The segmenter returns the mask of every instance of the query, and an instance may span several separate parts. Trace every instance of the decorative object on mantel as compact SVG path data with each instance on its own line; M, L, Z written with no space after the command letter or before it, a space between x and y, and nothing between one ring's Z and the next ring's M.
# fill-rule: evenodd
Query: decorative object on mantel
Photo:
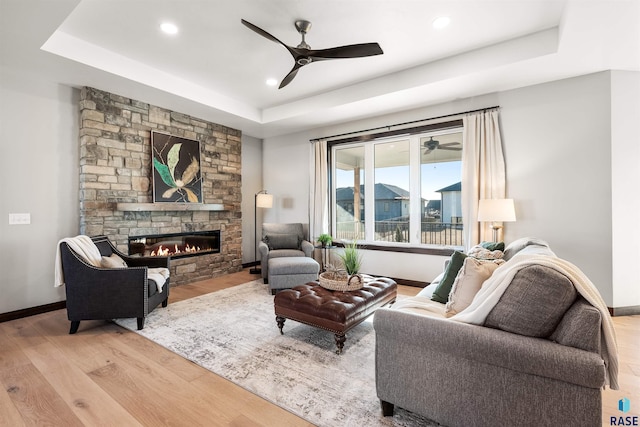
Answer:
M158 132L152 130L151 135L153 170L153 202L174 203L202 203L202 179L200 169L200 142Z
M512 222L516 221L514 203L513 199L482 199L479 201L478 214L478 222L492 222L491 227L493 231L493 242L498 242L498 231L504 227L498 224L500 222Z
M262 190L255 194L254 207L254 233L255 237L254 244L254 260L256 265L259 265L259 262L257 258L257 248L258 244L257 229L257 208L271 208L273 205L273 195L267 194L267 190ZM250 269L250 274L262 274L261 268L257 267Z

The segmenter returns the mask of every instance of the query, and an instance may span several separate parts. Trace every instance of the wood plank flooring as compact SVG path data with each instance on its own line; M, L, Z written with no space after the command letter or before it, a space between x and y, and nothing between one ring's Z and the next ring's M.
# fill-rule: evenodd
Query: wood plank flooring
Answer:
M109 322L99 321L82 321L78 334L68 335L69 323L64 309L0 324L0 426L188 426L231 426L235 427L286 426L313 426L304 420L136 334ZM640 359L637 352L640 339L640 316L614 317L620 356L620 377L621 391L607 390L603 392L603 424L609 425L609 416L618 416L617 401L626 396L638 405L640 396ZM257 278L245 271L213 279L172 288L170 298L171 303L247 282ZM399 294L415 295L420 289L400 285Z

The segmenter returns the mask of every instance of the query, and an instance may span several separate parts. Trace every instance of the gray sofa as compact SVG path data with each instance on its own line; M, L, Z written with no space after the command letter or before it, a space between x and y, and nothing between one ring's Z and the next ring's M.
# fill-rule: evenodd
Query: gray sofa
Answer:
M313 257L314 246L308 239L308 232L306 229L305 224L299 223L280 224L276 223L262 223L262 239L258 245L261 258L261 272L264 282L268 283L269 272L268 269L268 260L271 258L288 257Z
M403 308L384 308L377 310L374 320L376 339L376 387L384 416L393 415L394 405L416 413L447 426L600 426L602 414L601 390L605 384L605 363L600 353L602 312L588 303L575 289L569 279L547 266L534 265L518 271L509 286L481 325L460 322L444 318L444 304L429 300L427 289L414 298L421 304L404 303Z

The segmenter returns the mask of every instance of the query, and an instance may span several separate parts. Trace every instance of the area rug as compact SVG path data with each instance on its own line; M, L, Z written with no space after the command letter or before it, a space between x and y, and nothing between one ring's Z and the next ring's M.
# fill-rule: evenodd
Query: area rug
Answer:
M374 356L375 336L371 317L347 333L344 353L336 355L334 337L332 333L289 320L284 324L284 335L280 334L275 319L272 296L261 281L253 281L245 284L171 304L166 308L158 308L148 316L143 330L138 332L135 319L118 319L116 323L147 338L318 426L326 427L343 426L437 426L438 424L396 407L395 417L383 417L376 394Z

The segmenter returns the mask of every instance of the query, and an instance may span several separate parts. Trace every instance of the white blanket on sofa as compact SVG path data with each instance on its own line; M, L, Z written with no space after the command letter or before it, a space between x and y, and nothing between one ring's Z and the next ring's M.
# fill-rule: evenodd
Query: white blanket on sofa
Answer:
M485 281L481 289L475 297L470 306L450 318L452 320L468 323L482 325L489 313L499 300L517 272L528 266L534 265L542 265L554 269L571 280L577 291L588 302L600 311L602 319L602 331L601 355L605 363L605 383L613 389L620 389L617 381L618 367L618 356L616 339L612 321L606 304L595 286L578 267L567 261L550 254L542 255L533 251L523 250L496 270L490 278Z

